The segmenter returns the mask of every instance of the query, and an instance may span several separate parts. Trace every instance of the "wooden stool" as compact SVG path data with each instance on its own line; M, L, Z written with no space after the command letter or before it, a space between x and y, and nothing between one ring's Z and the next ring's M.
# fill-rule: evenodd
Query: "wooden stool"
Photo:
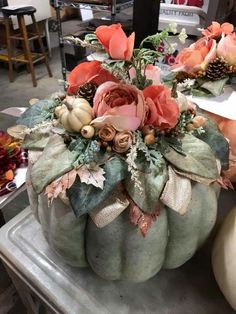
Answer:
M49 76L52 77L52 73L50 69L48 61L43 44L38 25L35 18L34 14L37 10L31 6L19 6L18 8L12 9L6 6L2 8L2 12L4 16L4 20L6 29L7 51L7 60L3 60L8 62L9 66L9 78L10 82L13 82L13 62L18 62L25 63L27 67L27 72L31 73L33 85L35 88L37 85L36 78L33 64L39 61L43 61L46 65ZM19 55L13 56L12 45L12 40L18 40L22 41L23 50L23 54ZM18 23L19 27L19 34L11 35L10 24L10 16L17 16ZM26 27L25 22L24 15L30 15L32 20L33 25L34 33L28 33ZM42 53L32 53L30 49L30 40L38 40L39 46Z

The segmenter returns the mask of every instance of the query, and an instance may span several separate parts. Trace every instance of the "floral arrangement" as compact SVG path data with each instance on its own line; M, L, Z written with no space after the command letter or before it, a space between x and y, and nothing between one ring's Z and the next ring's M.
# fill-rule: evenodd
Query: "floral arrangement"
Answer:
M9 183L12 182L15 176L15 172L16 168L22 165L27 163L27 161L23 151L20 147L22 142L13 138L3 131L0 131L0 196L8 193L15 188L16 188L13 183L9 189Z
M48 100L41 100L28 109L18 121L25 135L23 146L29 149L29 159L32 165L31 174L31 183L37 194L46 193L50 204L57 196L69 203L77 217L89 214L98 227L103 227L118 217L124 210L129 209L130 221L139 227L145 237L153 221L157 219L163 206L169 206L180 214L186 213L191 197L191 188L181 190L181 184L187 181L200 182L207 185L217 181L222 183L216 158L220 160L222 168L228 168L228 144L215 125L202 114L198 110L184 95L176 91L176 85L171 90L160 82L160 70L153 65L160 56L158 48L162 42L168 38L168 31L150 36L143 40L139 48L134 49L134 33L127 37L119 23L109 26L100 26L80 44L106 52L107 58L102 62L96 60L79 64L69 75L67 94ZM105 211L96 212L97 207L105 202L109 203ZM152 44L153 49L145 48L146 43Z
M236 34L233 25L229 23L223 23L221 26L218 22L214 22L206 29L201 29L203 37L198 40L189 47L182 50L178 55L175 63L172 67L172 71L176 73L175 78L179 84L178 85L180 90L191 93L196 96L217 95L221 94L226 83L235 84L236 80Z

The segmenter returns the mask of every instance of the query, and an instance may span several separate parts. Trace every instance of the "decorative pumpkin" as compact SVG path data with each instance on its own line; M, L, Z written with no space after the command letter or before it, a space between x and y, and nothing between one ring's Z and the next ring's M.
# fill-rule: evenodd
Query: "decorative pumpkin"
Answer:
M60 122L67 131L72 132L80 132L83 126L89 124L92 120L92 109L88 101L82 98L77 98L73 96L67 96L64 101L63 105L55 108L55 113L59 118Z
M236 135L235 137L236 131L236 120L231 120L215 114L208 112L207 111L207 115L217 123L222 134L228 139L230 147L231 152L229 162L229 169L223 173L233 182L236 182Z
M28 185L28 191L31 207L35 215L41 224L44 234L52 248L65 259L67 263L79 267L89 266L100 276L109 280L127 280L137 282L145 281L158 273L160 269L165 268L172 269L180 266L192 257L197 249L201 246L209 234L215 223L217 208L217 192L214 185L206 186L192 181L192 198L186 214L180 215L169 208L163 207L160 214L145 237L142 237L136 226L131 223L128 217L129 210L127 209L112 222L103 228L98 228L90 217L86 215L76 218L71 207L61 200L65 197L55 199L48 208L48 198L43 194L38 195L33 189L32 185ZM30 180L30 170L27 178Z
M225 219L221 227L217 236L213 247L212 258L213 271L217 282L222 292L227 300L234 310L236 310L236 207L231 210Z

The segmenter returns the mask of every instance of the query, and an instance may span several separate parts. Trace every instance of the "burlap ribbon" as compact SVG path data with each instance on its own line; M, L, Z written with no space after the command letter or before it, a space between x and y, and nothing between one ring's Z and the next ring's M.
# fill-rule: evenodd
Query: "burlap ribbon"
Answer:
M100 204L91 212L90 211L90 216L93 221L99 229L100 228L107 226L106 225L110 223L114 220L129 206L129 202L122 188L121 188L119 184L112 192L108 198Z
M189 203L190 203L192 191L190 179L178 174L171 166L168 166L168 169L169 179L167 182L160 198L163 204L182 215L185 214L188 208Z
M168 170L169 179L167 182L160 198L163 204L182 215L185 214L188 208L191 198L192 191L191 186L191 180L200 183L204 185L209 185L217 180L215 179L210 179L194 174L181 171L169 165ZM217 158L216 160L219 173L220 175L221 167L220 161Z

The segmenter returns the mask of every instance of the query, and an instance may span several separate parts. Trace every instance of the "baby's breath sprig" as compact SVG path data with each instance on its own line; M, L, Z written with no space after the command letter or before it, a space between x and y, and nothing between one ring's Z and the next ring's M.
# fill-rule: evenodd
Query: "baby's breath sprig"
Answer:
M129 171L131 175L131 179L134 183L135 187L139 189L141 193L142 191L143 193L143 188L138 176L138 171L137 166L135 161L136 161L138 153L137 151L137 147L136 145L132 145L129 152L127 153L126 158L126 162L128 165L128 171Z

